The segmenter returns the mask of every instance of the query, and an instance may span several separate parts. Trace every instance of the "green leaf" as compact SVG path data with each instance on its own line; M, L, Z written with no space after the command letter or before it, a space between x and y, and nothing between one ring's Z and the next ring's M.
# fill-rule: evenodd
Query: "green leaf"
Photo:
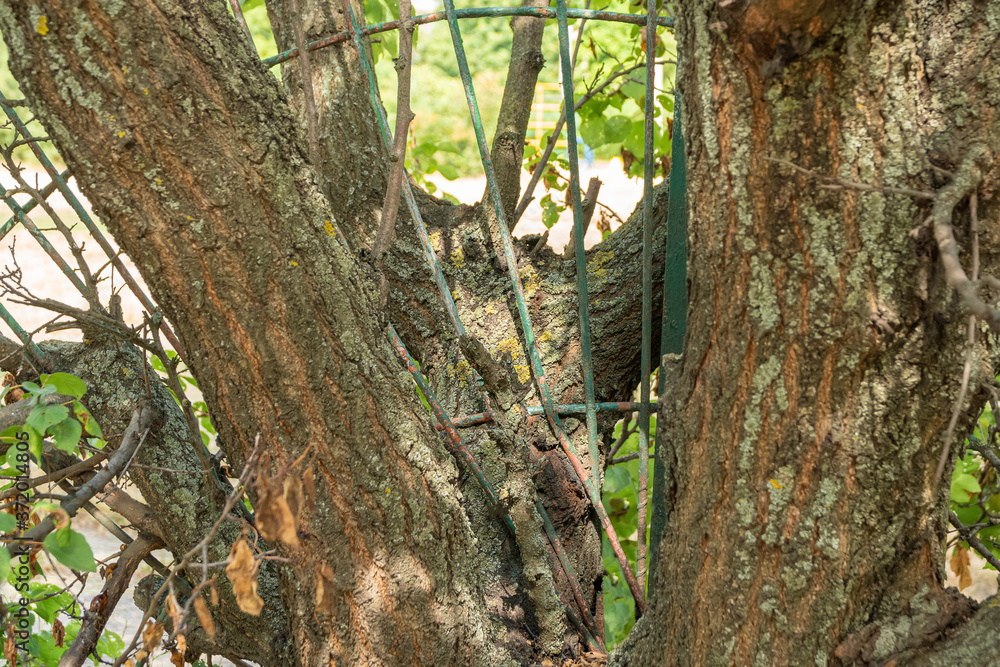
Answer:
M122 654L125 648L125 644L121 637L115 633L108 631L102 633L97 645L97 652L101 655L116 658Z
M36 406L29 415L26 421L26 425L34 429L39 433L45 433L48 428L65 420L69 415L69 410L63 405L58 404L50 405Z
M215 434L216 432L213 426L209 417L200 417L199 420L201 428L203 431L209 434Z
M73 597L68 593L62 592L59 587L49 584L31 585L31 597L38 601L33 604L34 610L39 617L51 624L60 610L73 606Z
M951 495L951 500L957 503L966 503L971 502L973 496L982 490L976 478L966 473L959 473L953 476L950 495Z
M546 228L550 228L558 221L561 211L561 207L553 201L550 194L546 194L540 201L540 205L543 211L542 221Z
M10 462L11 467L16 467L16 458L20 450L17 449L16 444L20 435L27 435L29 447L29 453L35 456L38 461L41 455L42 438L40 434L28 425L7 427L0 436L3 441L13 444L7 452L7 461Z
M83 380L73 375L66 373L54 373L49 375L42 375L43 386L53 386L56 390L59 393L77 398L81 398L87 392L87 385Z
M7 533L12 532L16 527L16 519L13 515L5 513L0 513L0 532ZM0 581L4 581L5 577L0 577Z
M603 128L605 143L620 143L625 139L631 127L632 121L628 117L619 114L607 119L604 124Z
M248 11L253 9L263 4L264 0L247 0L241 4L243 11Z
M11 554L7 548L3 546L0 546L0 583L5 582L10 571Z
M984 515L983 511L978 506L964 507L957 507L953 506L952 509L964 525L971 525L979 522L979 521Z
M616 465L610 467L605 474L604 485L604 490L606 493L615 494L629 487L632 483L632 477L626 469L621 465Z
M593 148L599 147L606 143L604 129L604 121L603 117L599 116L582 119L578 129L579 134L584 143Z
M91 548L86 539L83 535L67 527L54 531L46 536L43 542L43 546L49 554L61 563L74 570L94 572L96 568Z
M645 85L631 79L622 86L621 91L624 95L637 101L643 100L645 93ZM635 79L644 80L645 75L643 70L636 70L632 75ZM640 108L645 105L643 103Z
M80 423L74 419L69 418L51 428L55 446L59 449L71 453L76 453L82 434L82 428Z
M459 173L457 171L453 166L446 164L442 164L438 166L438 172L442 174L447 180L451 181L455 180L459 177Z
M84 405L78 401L75 401L73 407L74 413L88 435L99 438L103 437L102 432L98 423L92 416Z

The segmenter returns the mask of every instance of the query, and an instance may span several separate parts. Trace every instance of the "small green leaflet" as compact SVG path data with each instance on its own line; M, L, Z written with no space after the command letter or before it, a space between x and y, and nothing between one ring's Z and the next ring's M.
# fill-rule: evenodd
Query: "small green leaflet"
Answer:
M957 503L968 503L973 500L973 496L981 492L982 490L976 478L966 473L959 473L953 476L950 494L951 500Z
M87 387L86 383L76 376L66 373L54 373L49 375L42 374L40 377L43 383L43 387L53 386L57 392L68 396L72 396L79 399L86 393Z
M10 571L11 554L6 547L0 546L0 583L5 582Z
M71 419L66 419L51 428L52 435L56 448L71 453L76 453L82 434L82 427L78 421Z
M74 414L88 435L99 438L103 437L102 432L98 423L90 414L86 407L78 401L75 401L73 407Z
M69 415L69 410L62 404L39 406L32 410L25 423L38 432L43 434L49 427L64 421Z
M67 527L52 532L43 539L43 548L62 564L75 570L92 572L96 571L96 567L91 549L83 535Z

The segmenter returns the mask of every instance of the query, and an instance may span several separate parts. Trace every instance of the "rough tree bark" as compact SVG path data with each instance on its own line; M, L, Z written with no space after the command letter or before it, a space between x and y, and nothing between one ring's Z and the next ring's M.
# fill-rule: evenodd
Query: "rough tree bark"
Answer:
M978 190L983 273L996 273L1000 130L995 111L1000 100L998 6L990 2L918 0L899 2L693 2L678 3L677 32L688 162L690 308L684 355L673 366L660 412L657 454L667 476L658 501L666 521L647 612L614 662L619 665L682 665L993 664L998 648L995 605L978 606L942 583L948 483L935 478L945 428L962 378L967 320L960 301L946 284L932 233L922 225L932 206L947 206L964 252L969 251L967 194ZM980 324L966 415L976 415L1000 360L994 335ZM768 158L784 160L828 178L934 192L935 200L836 187Z
M259 65L221 3L111 3L17 3L3 7L0 20L19 78L101 218L133 260L179 335L232 462L240 468L258 435L267 443L272 473L307 452L317 480L315 505L304 510L298 534L303 545L279 571L281 594L298 664L417 662L429 664L493 664L495 632L479 589L479 559L451 557L475 552L475 538L457 500L454 465L434 433L408 379L384 334L371 279L332 233L335 218L306 161L292 116L274 79ZM317 601L316 584L321 576L325 595Z
M0 3L0 24L25 93L105 224L137 266L183 343L232 467L241 467L258 433L268 445L272 473L308 452L302 466L315 470L317 497L300 524L301 549L278 548L289 561L261 575L266 611L260 623L238 612L215 619L224 627L214 651L271 664L524 664L580 643L554 601L553 581L565 593L563 574L552 559L530 562L540 530L533 509L532 472L577 571L592 614L600 605L601 544L582 489L538 417L527 420L516 433L493 429L470 433L470 444L491 476L523 508L524 542L513 542L469 475L458 475L386 339L384 325L391 317L453 415L484 409L446 318L412 227L404 224L385 267L392 287L388 313L379 310L369 266L340 243L337 227L354 251L367 247L377 229L385 177L384 155L353 45L315 53L311 65L319 132L319 163L308 164L301 68L284 66L290 107L220 3L116 3ZM454 207L417 194L468 329L520 381L530 380L505 278L495 270L480 208ZM640 222L635 215L624 229L593 252L590 266L598 401L626 397L638 380ZM582 402L573 265L545 251L532 258L519 245L520 264L555 397L562 402ZM220 507L220 492L196 475L178 482L153 473L136 483L176 534L167 543L178 554L197 541ZM301 20L307 40L347 26L342 8L326 3L300 3L297 17L278 1L269 5L281 48L292 46L288 20ZM83 361L55 357L52 364L108 386L107 419L112 424L130 391L110 381L120 369L105 358L118 341ZM148 449L148 466L197 471L199 459L182 445L199 446L174 411L178 430L166 449ZM655 210L660 248L664 201ZM215 548L224 553L236 535L228 533ZM141 358L127 360L131 373L142 370ZM584 435L567 419L579 447ZM602 461L584 463L599 474ZM200 635L196 647L213 650ZM318 578L326 594L317 601Z
M933 240L919 229L929 205L904 195L829 188L771 157L844 180L930 191L954 210L956 231L968 221L964 195L979 192L984 271L995 270L999 80L993 70L1000 22L994 3L955 1L750 3L695 0L678 4L679 68L688 136L691 305L685 355L674 366L658 424L666 480L657 508L666 520L647 613L615 659L621 664L980 664L997 652L996 611L941 588L946 489L935 481L936 464L964 358L964 315L941 273ZM483 408L426 269L406 212L386 267L392 297L382 313L369 269L334 237L338 225L355 253L375 236L387 169L353 46L315 54L312 74L320 131L320 164L307 159L300 68L284 66L288 100L252 53L220 2L0 2L0 25L26 95L109 229L134 261L184 343L231 464L239 468L259 433L269 447L272 474L304 453L318 480L316 503L302 515L299 549L279 547L289 561L265 575L266 616L252 622L227 599L219 649L267 664L524 664L575 640L551 605L550 579L562 586L555 564L526 561L531 544L511 542L492 509L444 450L385 337L384 323L392 319L453 415ZM508 485L518 502L536 493L518 482L540 465L538 492L554 515L594 611L600 596L600 548L581 490L537 418L512 434L499 429L470 432L470 444L492 477ZM469 331L518 376L526 364L504 277L494 270L481 209L454 207L417 195ZM590 256L598 400L622 399L638 382L638 223L637 216ZM582 401L572 265L546 253L530 259L522 249L522 274L556 395L563 402ZM136 480L180 551L193 543L221 505L219 491L198 478L150 474ZM137 357L111 363L101 346L60 351L56 367L105 380L123 368L142 369ZM198 469L180 423L144 456L152 467ZM306 38L347 26L338 5L299 3ZM985 331L977 348L973 388L993 377L998 358ZM109 424L121 419L131 387L94 395ZM294 40L285 3L270 4L282 47Z

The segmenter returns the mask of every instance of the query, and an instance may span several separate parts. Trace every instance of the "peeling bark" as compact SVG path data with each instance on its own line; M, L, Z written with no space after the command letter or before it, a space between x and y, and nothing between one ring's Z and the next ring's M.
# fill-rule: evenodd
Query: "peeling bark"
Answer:
M674 367L658 420L657 465L664 465L666 482L657 497L666 525L652 582L651 607L613 663L623 665L985 664L995 658L995 634L969 600L943 587L948 487L934 478L944 433L962 374L966 317L948 285L931 239L910 233L928 212L928 205L905 195L828 188L766 157L787 160L819 174L855 182L935 191L948 182L932 165L960 171L966 155L981 155L980 197L990 200L980 219L995 221L1000 212L995 195L1000 135L994 109L1000 100L1000 80L991 64L1000 54L997 8L989 3L912 1L904 2L796 3L796 12L769 11L781 3L686 2L679 8L677 29L688 165L690 303L684 356ZM993 380L999 358L994 336L982 328L975 348L972 387ZM980 240L986 272L998 268L996 226L989 241ZM984 403L980 390L964 406L966 427ZM969 228L965 202L952 213L956 230Z

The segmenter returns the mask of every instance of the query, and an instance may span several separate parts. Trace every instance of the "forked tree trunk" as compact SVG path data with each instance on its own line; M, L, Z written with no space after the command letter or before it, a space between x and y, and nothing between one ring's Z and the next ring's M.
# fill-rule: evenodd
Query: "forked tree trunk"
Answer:
M222 3L136 3L16 2L0 8L0 22L16 74L97 212L134 262L179 334L233 464L241 468L258 435L265 442L271 466L259 472L268 476L304 455L316 478L316 504L305 507L298 533L301 548L278 547L290 561L278 571L285 608L267 611L285 615L297 664L495 664L495 631L480 590L483 560L476 557L475 538L457 499L456 466L431 428L410 381L383 331L376 286L333 234L335 219L307 164L295 125L277 82L256 60Z
M688 163L689 326L682 360L672 363L660 414L657 465L664 465L666 483L657 493L666 524L651 585L651 606L614 662L620 665L687 665L988 664L997 656L996 619L967 599L942 585L949 466L942 481L935 479L943 437L962 378L968 319L944 278L931 230L921 226L935 202L907 195L830 187L781 161L846 181L935 192L938 204L948 206L969 270L969 210L965 195L978 190L983 273L997 269L997 150L1000 146L997 3L984 2L718 2L697 0L678 4L677 30ZM979 325L966 413L975 415L998 367L995 338ZM956 450L970 418L959 423Z
M304 512L297 548L278 548L288 560L260 579L267 623L247 622L222 586L227 610L216 645L194 634L188 645L269 664L524 664L580 645L551 586L569 598L564 573L546 552L534 504L533 477L580 579L583 598L595 615L601 594L601 544L581 486L537 416L516 433L469 432L469 444L496 485L527 508L515 543L468 473L458 476L387 339L384 325L391 318L452 415L483 410L471 369L460 355L407 212L385 268L392 287L387 313L379 307L371 269L337 242L338 227L355 251L368 245L379 220L385 166L356 51L351 43L316 53L311 61L320 150L306 150L302 74L297 61L284 65L294 118L275 80L261 67L222 5L182 7L172 3L61 3L0 5L0 21L22 88L104 222L134 262L179 334L233 467L242 466L258 433L267 445L272 473L302 456L316 477L316 502ZM480 210L445 205L417 195L467 328L497 358L508 352L519 381L527 370L505 276L496 271L482 238ZM591 277L598 401L626 398L638 380L640 220L634 219L593 253ZM531 258L520 243L517 249L553 393L560 402L582 402L573 268L547 250ZM184 525L175 552L195 544L214 515L206 506L193 518L190 498L219 492L189 476L182 494L167 475L136 481L169 525ZM347 27L341 5L298 2L306 40ZM290 7L271 4L280 46L291 47ZM114 391L114 378L82 362L66 367ZM183 464L151 459L160 468L197 468L189 451ZM663 248L661 197L655 210L656 243ZM567 419L579 450L586 451L584 434ZM233 534L215 546L224 554Z

